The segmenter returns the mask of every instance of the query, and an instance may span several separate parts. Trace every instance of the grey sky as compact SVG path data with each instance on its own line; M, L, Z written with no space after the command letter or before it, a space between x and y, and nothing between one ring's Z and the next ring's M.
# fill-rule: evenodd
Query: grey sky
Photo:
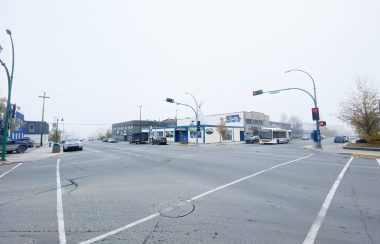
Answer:
M339 102L346 98L354 84L354 80L359 76L379 85L380 30L380 5L378 1L361 0L329 1L219 1L157 1L80 1L76 0L56 1L0 1L0 42L4 49L0 57L10 65L10 44L4 28L12 29L15 44L16 60L12 102L17 102L28 120L41 120L42 101L37 97L45 91L50 98L46 104L46 120L51 122L56 115L65 119L65 129L78 133L83 136L103 126L85 126L76 124L108 124L139 118L139 105L143 105L142 114L143 119L163 119L174 116L178 108L178 117L192 116L192 111L187 108L165 103L165 97L172 97L182 102L192 102L191 97L183 93L192 92L203 104L203 114L210 114L239 111L257 111L269 114L272 120L279 120L282 112L288 115L297 115L305 122L311 122L312 100L301 92L286 92L276 95L251 96L252 90L300 87L312 91L312 84L306 75L299 73L284 74L285 70L295 68L307 70L316 80L318 100L322 118L330 124L337 124L336 113ZM1 68L0 79L0 96L6 96L6 74Z

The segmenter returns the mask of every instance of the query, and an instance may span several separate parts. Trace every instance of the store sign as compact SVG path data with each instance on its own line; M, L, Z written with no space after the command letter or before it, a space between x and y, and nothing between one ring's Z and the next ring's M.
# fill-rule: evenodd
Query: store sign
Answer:
M237 114L235 115L227 115L225 119L226 123L233 123L240 122L241 120L240 116Z
M207 128L206 130L206 134L210 135L214 133L214 130L211 128Z

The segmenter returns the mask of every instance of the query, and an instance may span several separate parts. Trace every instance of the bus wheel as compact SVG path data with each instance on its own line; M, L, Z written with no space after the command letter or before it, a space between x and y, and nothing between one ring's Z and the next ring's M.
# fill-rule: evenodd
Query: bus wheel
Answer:
M277 140L277 144L280 144L280 142L278 138Z

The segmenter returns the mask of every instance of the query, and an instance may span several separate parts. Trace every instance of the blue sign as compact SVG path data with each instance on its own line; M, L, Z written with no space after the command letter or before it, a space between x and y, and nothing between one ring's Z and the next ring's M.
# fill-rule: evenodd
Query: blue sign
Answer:
M231 123L240 122L241 120L240 116L237 114L235 115L227 115L225 119L226 123Z

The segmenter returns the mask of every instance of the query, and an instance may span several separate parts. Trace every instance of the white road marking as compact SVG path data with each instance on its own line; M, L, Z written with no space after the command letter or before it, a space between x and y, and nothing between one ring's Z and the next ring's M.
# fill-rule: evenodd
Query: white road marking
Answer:
M304 244L313 244L315 240L318 233L319 229L323 222L330 204L339 185L341 180L353 159L353 157L352 156L340 173L338 177L331 188L319 212L310 229L303 243Z
M23 163L20 163L14 167L1 175L0 174L0 178L1 178L9 173L21 165Z
M60 244L66 244L66 240L64 222L64 217L62 199L61 185L60 176L60 171L59 169L60 159L57 160L56 172L57 192L57 210L58 228L59 238Z
M248 179L263 173L282 166L304 159L308 158L314 155L315 154L310 154L310 155L280 164L258 172L256 173L239 179L224 185L196 196L190 199L192 201L200 198L227 187L237 183ZM128 229L141 223L142 223L159 216L160 215L158 212L141 219L129 224L122 227L106 233L97 237L91 239L83 242L78 243L80 244L89 244L103 239L112 235L114 235L120 232Z
M83 242L80 242L80 244L88 244L93 243L97 241L101 240L109 236L113 235L130 228L141 223L149 220L159 216L161 214L157 213L154 213L156 214L153 214L144 218L129 224L120 228L116 229L112 231L99 236Z
M377 159L378 164L380 167L380 159Z
M309 154L311 155L294 160L283 163L258 172L253 174L239 179L224 185L218 187L206 192L194 197L189 200L191 200L193 201L210 194L215 192L232 185L248 179L263 173L271 170L282 166L288 164L307 158L312 156L314 154Z

